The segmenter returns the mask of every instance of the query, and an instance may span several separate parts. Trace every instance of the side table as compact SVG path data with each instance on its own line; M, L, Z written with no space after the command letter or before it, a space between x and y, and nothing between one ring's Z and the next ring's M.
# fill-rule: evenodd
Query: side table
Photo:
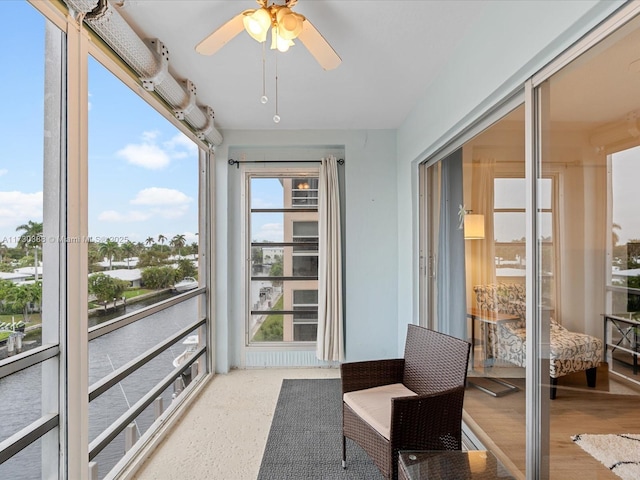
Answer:
M399 451L399 480L516 480L509 472L496 458L491 452L483 450L479 451L461 451L444 450L440 451Z
M613 369L614 352L617 350L623 351L631 356L631 363L634 375L638 375L639 365L638 357L640 354L640 344L638 332L640 328L640 312L625 312L623 313L603 314L604 320L604 360L608 362L610 372L617 373ZM610 353L610 359L607 354Z
M484 379L489 382L505 388L498 390L492 389L487 385L482 385L472 380L476 377L467 377L467 384L475 387L488 394L496 397L505 395L519 390L519 388L511 383L498 378L487 375L488 353L488 329L489 325L496 327L501 322L519 320L519 316L483 310L474 307L467 312L467 316L471 321L471 347L470 360L471 368L475 369L475 322L484 323L484 331L482 347L483 353L483 365Z

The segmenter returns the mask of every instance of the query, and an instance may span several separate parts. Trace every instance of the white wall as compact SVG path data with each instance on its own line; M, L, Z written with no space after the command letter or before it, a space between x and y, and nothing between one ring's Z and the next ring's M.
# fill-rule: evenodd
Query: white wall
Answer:
M215 216L213 220L216 231L216 371L223 372L243 364L243 319L241 238L240 175L236 168L228 165L229 152L235 154L244 150L256 152L260 146L270 151L270 160L276 150L286 158L303 159L300 155L307 155L344 148L344 155L346 235L345 265L346 277L346 327L345 334L347 361L396 356L397 338L398 233L397 228L396 131L288 131L270 130L265 131L224 131L225 143L215 149Z
M525 81L580 38L623 3L622 1L495 1L472 30L460 33L465 37L438 78L427 87L424 97L416 105L398 131L398 266L398 287L399 349L401 349L407 322L418 322L418 272L417 165L480 117L499 101L522 87Z

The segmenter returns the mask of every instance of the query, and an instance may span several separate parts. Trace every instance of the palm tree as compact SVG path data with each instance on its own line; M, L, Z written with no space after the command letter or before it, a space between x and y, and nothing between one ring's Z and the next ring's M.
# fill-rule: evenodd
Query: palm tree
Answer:
M109 270L112 270L112 261L119 249L118 243L112 240L107 240L107 241L99 244L99 251L102 256L109 259Z
M173 248L178 250L178 255L181 256L181 250L186 244L185 234L177 234L171 239L170 244Z
M91 267L95 264L99 263L103 258L100 253L99 248L99 244L90 240L88 243L88 261L91 272Z
M163 234L159 234L158 237L158 242L163 246L167 239ZM162 246L161 249L162 251Z
M35 280L38 281L38 269L39 265L38 258L38 249L42 247L43 234L43 226L42 222L34 222L30 220L26 223L16 227L16 231L21 231L23 232L18 243L19 247L24 249L28 253L29 248L34 248L34 260Z
M145 240L146 245L149 247L151 247L155 242L154 238L150 236Z
M613 223L612 226L612 245L613 247L617 246L619 240L619 236L616 230L620 231L621 227L618 223Z
M128 241L123 244L122 244L120 248L122 253L126 256L127 264L127 268L129 268L130 257L132 257L136 252L136 246L133 242L129 241Z

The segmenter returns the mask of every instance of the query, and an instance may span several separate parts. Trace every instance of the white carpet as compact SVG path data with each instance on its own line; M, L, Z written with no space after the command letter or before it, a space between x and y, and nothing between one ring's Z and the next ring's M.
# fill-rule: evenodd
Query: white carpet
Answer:
M614 473L621 478L625 480L636 480L640 479L640 434L580 434L571 437L573 441L581 447L588 453L601 462Z

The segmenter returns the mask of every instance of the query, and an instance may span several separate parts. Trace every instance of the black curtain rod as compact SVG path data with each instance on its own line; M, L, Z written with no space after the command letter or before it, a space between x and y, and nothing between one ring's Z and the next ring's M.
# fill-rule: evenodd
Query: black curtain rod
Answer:
M238 169L240 164L253 163L284 163L288 162L305 163L320 163L320 160L264 160L246 161L242 161L231 159L227 160L230 166L235 164ZM337 162L340 166L344 164L344 159L338 159Z

